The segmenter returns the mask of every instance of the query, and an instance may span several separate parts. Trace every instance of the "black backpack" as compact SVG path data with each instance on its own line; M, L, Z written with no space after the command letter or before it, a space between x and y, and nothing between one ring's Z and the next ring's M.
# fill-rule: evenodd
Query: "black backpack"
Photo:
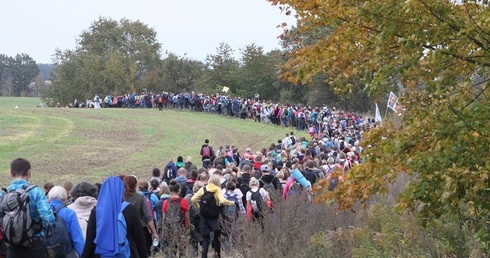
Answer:
M262 203L264 202L261 194L260 193L260 188L255 191L256 192L251 191L251 200L252 212L256 215L261 213L263 209L264 204Z
M63 258L67 257L70 253L74 252L74 249L71 240L70 234L65 221L58 213L61 209L66 207L62 205L53 211L55 218L55 222L52 224L46 226L45 229L44 241L50 257L57 258Z
M221 184L221 186L220 184L221 189L226 189L226 186L228 182L228 180L224 180Z
M164 172L162 180L166 182L167 182L168 185L170 181L170 180L174 178L173 176L173 172L172 167L168 166L166 166Z
M183 198L184 198L189 194L193 194L193 189L191 188L194 188L190 185L186 183L185 182L182 186L182 190L180 192L179 196Z
M176 228L184 224L184 219L182 213L181 203L182 199L180 196L179 198L175 199L171 198L167 199L168 204L167 211L164 222L167 228L175 229Z
M203 188L204 194L201 196L200 201L200 212L201 216L205 218L212 219L218 218L220 213L220 209L216 202L216 200L214 196L214 192L211 192L207 191L206 187Z
M243 196L242 198L242 202L244 205L246 209L247 202L246 201L246 195L249 190L250 192L250 188L249 184L243 183L239 186L240 191L241 191Z

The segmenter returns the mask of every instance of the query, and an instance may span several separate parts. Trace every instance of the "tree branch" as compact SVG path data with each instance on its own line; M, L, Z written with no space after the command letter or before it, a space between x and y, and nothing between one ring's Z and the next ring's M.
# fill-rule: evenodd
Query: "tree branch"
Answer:
M445 20L440 16L436 13L434 11L428 4L421 0L419 0L429 11L434 17L442 23L445 23L449 25L454 31L459 32L461 31L461 28ZM473 36L469 35L466 33L462 33L462 34L470 39L477 45L483 49L486 50L488 50L483 43L479 41L475 38Z

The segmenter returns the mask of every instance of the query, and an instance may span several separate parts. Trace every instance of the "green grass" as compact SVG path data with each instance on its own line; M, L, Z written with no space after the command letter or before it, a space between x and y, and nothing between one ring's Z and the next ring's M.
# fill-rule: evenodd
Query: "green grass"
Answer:
M183 111L148 109L73 109L37 108L41 100L37 98L20 98L0 97L0 162L0 185L5 186L10 182L9 165L11 160L18 157L24 157L31 161L33 175L31 181L40 185L48 181L60 184L64 181L71 180L76 183L84 180L99 182L109 175L124 174L134 174L143 178L149 178L154 167L163 168L170 158L191 156L196 164L200 166L199 150L205 139L210 139L211 145L216 149L221 145L235 145L242 151L249 146L256 152L283 137L290 129L256 123L252 121L231 118L208 114ZM298 135L306 136L306 132L294 132Z

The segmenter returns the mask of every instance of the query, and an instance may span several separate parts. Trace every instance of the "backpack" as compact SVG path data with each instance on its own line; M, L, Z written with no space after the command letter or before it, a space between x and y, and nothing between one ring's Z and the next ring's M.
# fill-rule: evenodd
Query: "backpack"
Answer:
M227 191L224 196L227 200L232 201L236 204L228 207L227 205L226 214L229 218L233 218L238 216L239 205L238 202L238 198L236 193L231 193Z
M339 162L339 165L342 166L344 172L348 172L348 171L350 168L349 164L347 160L346 160L342 162Z
M156 219L157 223L156 224L157 230L160 234L161 230L162 222L162 210L164 201L169 199L168 196L167 198L159 199L155 204L154 208L156 216Z
M191 186L186 183L184 186L185 190L184 191L184 196L180 196L183 197L184 197L190 194L193 194L193 190Z
M32 241L32 237L35 233L40 232L42 228L42 224L33 222L30 215L29 198L28 192L37 186L33 185L29 185L19 189L12 189L3 194L0 198L1 220L1 226L4 232L3 236L6 242L14 246L21 246L26 247L30 245Z
M150 191L151 192L146 192L142 194L146 197L145 198L148 210L152 218L155 218L155 215L154 208L151 202L151 197L153 193L154 195L154 193Z
M228 182L229 181L225 179L221 184L221 186L220 184L221 189L226 189L226 186Z
M246 195L249 190L250 192L250 186L248 184L244 184L242 183L239 187L239 188L242 193L243 197L242 196L242 201L246 209Z
M288 190L288 196L293 195L295 196L300 195L303 190L303 188L299 182L298 181L294 181L290 186Z
M256 192L251 191L251 200L252 210L254 214L258 214L262 212L263 206L263 201L264 203L262 196L260 192L260 188L255 191Z
M328 167L326 168L325 169L325 174L327 175L331 173L333 169L332 165L331 167L330 164L325 165Z
M211 157L211 153L210 148L209 146L204 146L202 149L202 157L206 158L210 158Z
M201 216L205 218L214 219L219 217L220 210L216 202L216 200L214 196L214 193L212 192L207 191L206 187L203 188L204 194L201 196L200 201L201 199L200 208L200 212Z
M100 255L100 258L130 258L131 254L130 245L127 236L127 223L125 218L123 214L123 212L130 203L126 202L123 202L121 206L121 210L118 215L117 220L117 228L119 248L119 254L115 256L110 256Z
M255 169L254 172L254 177L257 178L261 178L261 173L260 169Z
M267 183L265 182L261 179L259 181L263 183L263 188L269 193L269 197L271 195L275 192L275 188L273 184L272 183L272 182Z
M168 185L169 181L173 178L173 170L171 166L166 166L164 172L163 177L163 181L166 181Z
M337 187L339 180L338 176L336 177L331 177L329 180L328 190L331 191L335 190L336 186Z
M291 141L291 145L293 145L293 147L296 143L296 138L294 136L290 136Z
M316 176L317 176L317 179L325 179L325 175L323 171L317 168L312 171L314 171Z
M55 218L55 222L52 224L45 227L44 241L50 257L57 258L63 258L67 257L69 253L74 251L73 244L72 246L70 234L65 221L58 213L62 208L66 208L62 205L61 205L53 211Z
M180 197L176 199L175 200L171 198L167 199L168 205L167 212L165 217L165 221L164 222L167 228L175 229L183 224L184 220L182 213L181 202L183 198Z

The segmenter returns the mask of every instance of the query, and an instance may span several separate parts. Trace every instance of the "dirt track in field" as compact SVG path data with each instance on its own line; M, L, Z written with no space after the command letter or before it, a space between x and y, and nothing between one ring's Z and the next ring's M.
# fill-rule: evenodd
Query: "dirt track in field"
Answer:
M32 130L19 130L7 136L13 139L23 137L20 147L11 152L14 142L1 135L3 147L0 143L0 150L9 154L0 161L7 165L14 157L25 157L31 161L34 182L41 185L48 181L59 184L67 180L78 182L84 180L99 182L108 175L127 174L134 174L142 178L149 178L154 167L163 168L170 158L191 156L195 164L201 165L199 153L200 147L206 138L211 139L211 145L217 150L220 145L235 145L242 151L249 146L255 152L283 138L287 129L257 123L250 121L204 114L179 111L137 110L123 109L105 110L83 109L33 109L13 116L22 116L35 117L28 123ZM10 177L1 177L0 183L10 182ZM11 122L12 128L19 125ZM3 166L8 175L8 166ZM34 121L40 123L33 125Z

